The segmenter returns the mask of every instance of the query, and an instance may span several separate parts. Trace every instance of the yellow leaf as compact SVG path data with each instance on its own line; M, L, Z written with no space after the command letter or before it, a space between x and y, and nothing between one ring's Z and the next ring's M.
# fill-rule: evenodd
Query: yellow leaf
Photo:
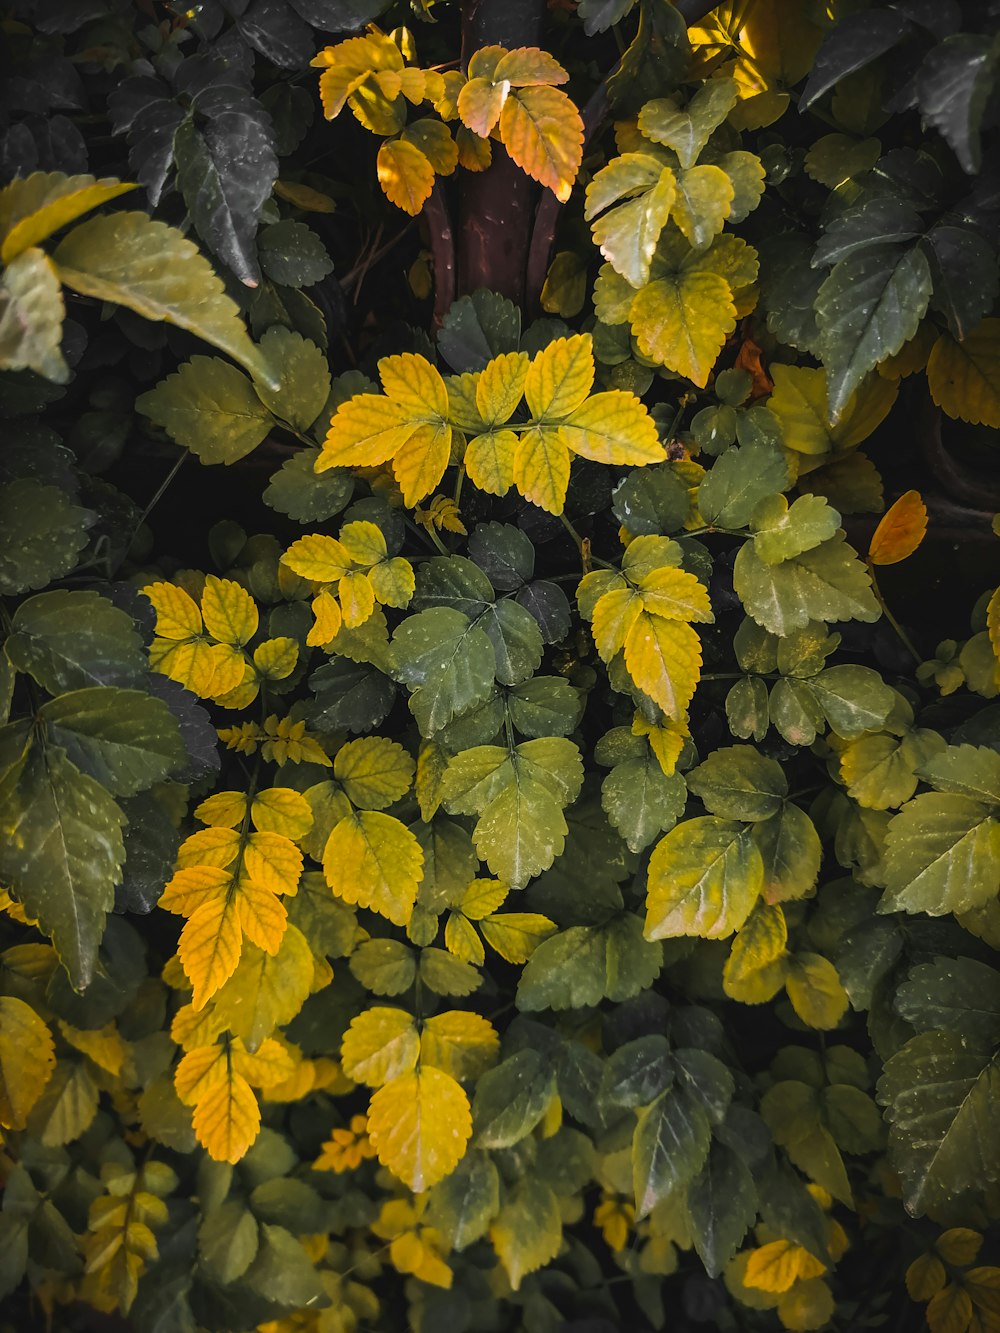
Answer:
M253 655L255 668L268 680L285 680L297 666L299 650L297 642L291 638L283 636L266 640L256 648Z
M200 866L209 866L223 869L231 864L238 852L240 840L238 835L233 829L209 827L198 831L187 838L178 851L176 864L178 869Z
M593 611L592 626L595 644L602 659L607 663L624 647L626 636L643 609L643 602L633 588L628 587L608 592L599 599Z
M421 1050L421 1042L413 1016L399 1008L376 1006L355 1017L342 1038L341 1061L345 1074L354 1081L377 1087L413 1069Z
M685 719L661 725L651 724L637 711L633 717L631 729L634 735L645 736L665 776L671 776L690 733Z
M401 134L401 141L412 144L426 157L437 174L445 176L452 174L458 164L458 150L449 128L440 121L430 118L421 118L408 124Z
M472 1127L468 1098L455 1080L437 1068L418 1068L389 1082L372 1096L368 1114L368 1132L380 1162L416 1193L426 1190L450 1173L464 1154Z
M570 454L557 428L535 427L522 434L517 445L513 462L513 477L515 485L525 499L552 514L562 513L570 472Z
M0 1000L0 1126L18 1131L24 1128L29 1114L50 1079L55 1063L54 1042L49 1028L27 1003L13 996L2 996Z
M736 936L723 971L723 987L727 995L746 1001L739 991L754 979L755 975L775 964L784 954L787 941L787 923L781 906L758 903ZM778 985L772 993L776 993L785 978L783 970Z
M4 215L2 220L3 244L0 250L0 262L7 266L21 253L45 240L59 230L100 205L136 188L134 184L121 182L111 178L97 180L89 175L64 176L58 173L39 172L13 182L6 187Z
M128 1053L126 1045L114 1024L110 1023L99 1029L78 1029L60 1020L59 1029L62 1036L75 1049L86 1055L92 1062L107 1073L116 1078L120 1075Z
M317 583L335 583L352 568L351 557L344 545L335 538L321 534L312 534L301 537L290 546L282 558L282 563L301 577Z
M957 342L947 333L942 333L932 349L927 365L927 376L932 398L948 416L1000 429L1000 318L984 319L962 342Z
M156 634L161 638L180 641L199 635L202 631L202 616L197 604L184 590L170 583L162 582L147 585L141 590L153 605L157 618Z
M212 898L197 906L186 922L178 942L178 954L193 991L192 1003L198 1011L236 970L242 947L242 935L239 908L236 897L223 895Z
M710 939L723 939L742 927L758 899L764 877L763 861L744 824L710 816L684 820L657 842L648 864L646 939L674 938L687 935Z
M257 688L254 676L241 652L226 644L218 644L210 647L208 651L211 656L213 668L210 691L206 696L228 707L243 707L256 696ZM252 687L249 698L232 698L233 694L243 683L249 683Z
M238 967L233 975L215 995L211 1009L220 1031L226 1029L243 1040L252 1048L256 1048L267 1034L295 1018L309 994L313 973L313 957L306 939L300 931L289 924L284 933L277 953L272 955L252 944L245 944Z
M869 436L889 413L898 394L898 383L873 376L854 393L834 426L829 417L826 375L825 370L771 363L770 371L775 387L766 405L778 418L782 427L782 441L786 448L805 455L822 455L834 452L841 453L856 446Z
M293 896L296 892L303 868L303 855L292 841L284 835L269 831L251 833L244 850L244 871L257 885L273 893Z
M253 1052L249 1052L241 1041L234 1039L231 1045L233 1069L251 1084L263 1088L269 1088L284 1081L294 1073L295 1061L292 1050L282 1042L273 1038L268 1038Z
M583 123L575 105L563 92L549 86L535 86L521 89L508 95L501 110L499 124L501 140L515 163L531 177L552 190L561 203L568 200L582 159Z
M326 214L333 213L336 209L336 203L331 197L303 183L279 179L275 183L273 190L274 194L304 211Z
M463 124L479 138L485 139L496 125L510 91L510 82L494 83L490 77L472 77L462 87L457 99L457 112Z
M258 831L279 833L294 840L304 837L312 827L313 813L308 801L301 793L289 788L270 788L257 793L252 802L251 817L254 826Z
M850 1002L834 965L820 955L804 953L794 956L789 962L786 986L788 997L799 1018L810 1027L823 1030L834 1028L847 1011Z
M219 651L225 653L229 650L223 645L213 646L202 640L187 640L176 642L162 638L155 638L149 649L150 666L189 689L200 698L212 698L218 662L216 655ZM242 679L242 665L239 673Z
M798 1279L817 1277L826 1270L826 1266L802 1247L789 1240L781 1239L768 1243L752 1252L748 1261L743 1279L746 1286L773 1293L780 1293L789 1290Z
M287 912L283 904L272 891L261 886L251 879L245 879L240 882L237 898L240 924L243 933L262 949L271 954L275 954L279 948L287 923Z
M524 392L533 418L537 421L553 422L562 420L583 404L594 382L595 370L592 341L589 334L555 339L534 357L525 377Z
M704 387L727 337L735 330L736 312L729 283L715 272L682 271L653 281L639 291L631 303L630 316L634 333L643 355Z
M416 770L415 791L420 810L421 818L428 824L439 807L442 799L442 781L449 757L441 746L433 740L422 741L419 751Z
M413 780L415 767L412 759L399 743L380 737L356 739L341 747L334 761L333 772L349 799L355 806L375 810L386 808L402 797L409 790Z
M450 461L452 430L448 424L421 425L396 451L392 462L393 472L402 492L404 504L411 508L436 489Z
M306 641L307 646L323 646L331 642L340 631L343 623L343 617L340 604L330 592L323 590L312 600L312 610L314 617L314 624L309 630Z
M888 565L897 563L907 558L917 549L926 534L928 519L927 510L918 491L910 489L899 497L881 519L870 542L868 558L872 565Z
M513 964L521 964L527 961L540 943L554 933L557 928L551 920L542 914L509 912L485 917L479 923L483 938L506 961Z
M525 352L512 352L493 358L476 378L476 406L482 421L492 426L505 423L520 404L530 372L531 361ZM544 355L544 351L536 359L536 364ZM593 365L591 361L591 383L593 372Z
M947 1229L939 1236L934 1246L936 1253L946 1262L953 1265L967 1266L975 1262L983 1243L984 1237L980 1232L970 1228L961 1227Z
M211 636L219 642L235 647L241 647L249 641L257 631L259 620L256 604L248 592L235 581L207 575L201 599L201 612L205 628Z
M476 435L468 444L464 456L465 468L470 478L478 489L492 495L504 496L514 483L514 459L518 441L518 435L510 429Z
M509 887L501 881L493 879L477 878L472 881L465 890L459 904L459 910L467 917L473 920L480 920L496 911L502 905L509 895Z
M660 706L668 716L677 719L685 714L699 679L701 663L700 641L695 631L684 622L668 620L642 611L626 634L624 651L626 668L634 683Z
M235 1163L241 1159L256 1140L260 1127L260 1113L257 1100L248 1082L237 1073L230 1073L229 1077L207 1091L195 1106L192 1122L197 1139L215 1161Z
M485 951L475 928L467 917L457 912L450 912L445 927L445 946L450 953L475 967L481 966L485 958Z
M993 593L987 606L987 627L990 641L992 645L995 657L1000 661L1000 586Z
M340 534L340 541L352 564L364 569L368 569L387 557L387 547L385 537L378 525L368 521L352 521L344 525Z
M413 833L398 820L382 813L364 810L343 817L333 829L324 848L323 865L326 881L336 896L346 902L369 908L385 916L396 925L403 926L409 921L416 898L417 888L423 876L423 853Z
M644 611L669 619L689 621L710 622L714 620L708 591L698 578L690 572L672 565L665 565L641 574L635 581Z
M492 162L492 147L489 139L481 136L462 125L457 128L455 136L458 153L458 164L468 171L479 172L486 170Z
M913 1301L926 1302L946 1285L947 1277L946 1271L940 1259L934 1253L925 1253L912 1262L906 1270L905 1283L909 1295Z
M458 1011L449 1011L433 1016L425 1021L420 1036L419 1050L421 1067L434 1066L459 1081L474 1080L496 1063L499 1052L499 1038L491 1023L477 1013Z
M199 804L194 811L195 817L208 825L226 828L233 828L243 820L246 812L246 798L242 792L229 791L216 793Z
M971 1297L966 1290L954 1283L950 1283L932 1297L925 1312L926 1321L931 1333L966 1333L973 1317L974 1311Z
M366 622L375 609L375 600L374 591L367 575L359 570L345 574L340 580L339 589L340 605L344 626L349 629L356 628Z
M404 608L409 604L415 589L414 571L409 561L401 557L394 557L376 565L370 570L368 576L376 598L379 603L398 608Z
M163 909L179 915L190 916L205 903L214 901L227 893L232 881L232 872L208 862L178 868L164 889L158 904Z
M379 184L389 200L398 207L412 216L417 216L433 189L435 175L433 166L427 156L414 144L403 139L385 141L379 148L376 165Z
M666 454L652 419L640 401L630 392L613 390L592 395L561 422L560 432L563 442L577 455L605 464L641 466L665 461Z
M495 81L508 81L515 87L562 84L568 81L569 74L549 52L535 47L521 47L503 53L493 68L492 76Z

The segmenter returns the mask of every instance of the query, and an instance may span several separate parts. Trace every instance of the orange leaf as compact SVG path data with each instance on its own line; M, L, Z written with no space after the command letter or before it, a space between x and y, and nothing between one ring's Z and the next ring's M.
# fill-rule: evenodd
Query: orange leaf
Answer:
M899 497L882 518L872 538L869 549L868 558L872 565L887 565L897 563L909 557L919 546L927 530L928 517L926 508L918 491L910 490Z
M562 203L568 199L582 159L583 125L577 108L563 92L548 86L522 88L507 97L500 116L500 131L502 142L517 165L530 176L553 191Z
M772 392L774 385L762 362L762 348L750 338L744 338L734 364L734 368L748 371L752 377L750 396L753 400L767 395Z
M434 170L427 156L416 146L404 140L393 140L382 143L377 156L377 172L380 185L391 202L412 216L416 216L429 196L434 185Z

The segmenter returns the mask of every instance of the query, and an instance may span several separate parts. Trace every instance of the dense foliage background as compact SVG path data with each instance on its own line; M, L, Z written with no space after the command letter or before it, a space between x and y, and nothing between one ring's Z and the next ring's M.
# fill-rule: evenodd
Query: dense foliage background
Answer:
M356 1330L872 1329L986 1333L1000 1327L1000 540L1000 312L999 5L992 0L732 0L719 6L662 0L203 0L15 0L4 7L0 110L0 704L0 1328L351 1333Z

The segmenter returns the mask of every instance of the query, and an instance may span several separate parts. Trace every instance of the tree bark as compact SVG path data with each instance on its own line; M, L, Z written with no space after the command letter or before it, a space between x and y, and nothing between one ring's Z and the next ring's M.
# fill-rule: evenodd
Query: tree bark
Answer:
M539 187L513 163L500 143L492 140L493 161L484 173L464 173L460 187L457 280L458 295L467 294L483 286L498 292L520 305L524 302L526 269ZM473 54L483 46L498 45L510 48L539 45L546 0L464 0L462 11L462 65L466 69Z

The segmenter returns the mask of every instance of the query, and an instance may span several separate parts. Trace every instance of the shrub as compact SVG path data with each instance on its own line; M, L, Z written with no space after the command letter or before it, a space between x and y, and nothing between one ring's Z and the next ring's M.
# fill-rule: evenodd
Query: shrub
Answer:
M115 1314L137 1333L386 1329L904 1329L983 1333L1000 1325L1000 1062L1000 570L992 531L1000 405L996 145L996 5L594 0L384 7L384 0L207 0L185 12L150 0L15 4L9 9L0 226L0 615L0 906L0 1288L16 1327L91 1328Z

